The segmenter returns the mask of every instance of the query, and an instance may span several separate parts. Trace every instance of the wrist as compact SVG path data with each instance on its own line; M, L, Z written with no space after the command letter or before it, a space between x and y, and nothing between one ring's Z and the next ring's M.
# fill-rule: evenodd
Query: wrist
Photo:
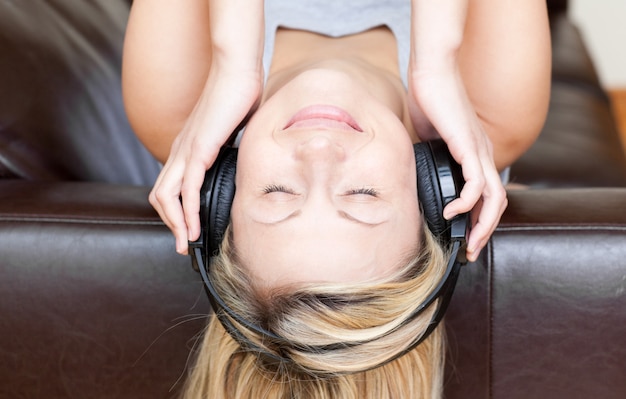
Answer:
M458 68L458 48L453 47L447 48L440 48L420 49L415 49L411 54L410 65L410 69L413 73L418 75L423 73L444 74L452 74L456 72Z
M411 37L412 35L411 56L412 68L419 71L424 70L434 70L442 68L452 69L457 62L458 54L463 42L467 14L468 0L412 0L412 8Z

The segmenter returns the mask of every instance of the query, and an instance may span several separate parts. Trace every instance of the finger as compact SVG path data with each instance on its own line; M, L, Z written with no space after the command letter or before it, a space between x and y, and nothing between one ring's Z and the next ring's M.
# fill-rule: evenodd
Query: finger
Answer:
M449 220L456 216L470 211L479 200L485 188L485 178L479 173L465 180L465 184L458 198L449 203L445 208L443 212L443 217Z
M187 165L181 190L181 194L185 220L187 228L187 234L188 240L193 241L197 240L200 234L200 219L199 215L200 209L200 191L203 183L207 168L204 163L192 160Z
M497 223L489 227L489 224L481 224L477 225L475 229L471 233L472 240L476 243L468 245L467 250L467 259L470 261L475 261L478 257L487 244L490 238L493 234L498 225ZM476 234L480 234L479 238Z
M482 249L486 245L489 238L494 232L507 205L506 192L499 181L498 186L490 189L488 194L484 195L482 203L476 210L478 214L477 221L472 228L468 242L468 259L475 260Z
M162 172L162 177L155 186L150 194L151 202L163 220L172 232L176 240L176 252L183 254L187 254L187 228L180 199L180 192L182 169L180 166L170 166Z
M483 201L481 197L477 203L470 213L470 225L472 229L477 223L478 225L478 221L481 210L484 202Z
M149 202L157 212L159 216L166 226L171 230L172 230L172 225L168 218L167 217L163 212L162 208L156 197L155 188L153 188L149 194Z
M169 222L169 226L176 240L176 251L181 254L187 254L188 239L187 236L187 228L184 217L183 208L178 195L169 195L165 197L162 196L159 200L163 210L161 215L166 217Z
M451 155L460 166L465 183L458 199L448 204L445 214L451 218L459 214L469 212L474 206L482 194L486 183L485 178L485 173L483 165L484 161L480 156L480 151L472 141L468 142L457 137L446 141Z
M173 212L171 210L165 211L163 207L157 202L161 200L156 200L156 195L153 190L150 196L150 202L153 206L163 221L170 230L175 238L176 246L176 251L181 254L186 254L186 234L184 236L185 228L179 228L180 223L175 216L172 220L168 214L169 211L170 216Z
M507 202L505 197L486 195L483 203L478 212L476 223L474 224L468 240L468 250L476 250L483 246L484 246L486 240L493 232L497 226L506 207Z
M157 212L162 220L171 231L172 229L172 225L167 216L163 211L161 204L157 196L157 192L161 186L165 174L169 164L163 166L149 194L148 198L149 202L152 206Z

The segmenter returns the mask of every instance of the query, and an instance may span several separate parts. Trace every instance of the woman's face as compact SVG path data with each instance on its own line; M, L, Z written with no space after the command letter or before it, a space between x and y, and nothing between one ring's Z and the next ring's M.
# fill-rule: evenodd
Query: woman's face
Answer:
M398 116L380 100L387 94L370 89L348 74L324 69L307 71L288 82L262 104L248 124L239 149L236 179L236 192L231 214L235 247L240 258L255 282L261 288L317 282L360 282L382 277L397 268L418 246L421 222L417 199L415 164L411 140Z

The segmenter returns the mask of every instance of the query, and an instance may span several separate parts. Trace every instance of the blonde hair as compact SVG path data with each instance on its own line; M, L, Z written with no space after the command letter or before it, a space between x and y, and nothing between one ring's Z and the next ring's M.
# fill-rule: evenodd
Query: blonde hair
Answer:
M266 354L247 350L226 331L216 316L212 315L184 393L184 399L240 399L343 398L350 399L423 398L432 399L441 397L444 348L442 324L415 348L401 355L429 327L437 302L413 320L407 320L417 305L422 302L440 281L445 271L448 257L426 227L419 252L397 269L395 274L375 282L348 284L318 284L260 295L239 265L232 243L232 236L228 230L219 255L214 259L210 269L213 283L224 301L239 315L271 331L291 344L278 343L250 331L233 320L229 319L246 338ZM333 348L329 350L310 350L311 347ZM286 358L290 361L277 362L274 358Z

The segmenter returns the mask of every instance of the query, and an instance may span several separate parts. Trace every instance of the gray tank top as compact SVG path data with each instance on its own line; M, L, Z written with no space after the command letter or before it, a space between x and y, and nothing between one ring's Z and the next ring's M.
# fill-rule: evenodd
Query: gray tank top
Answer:
M265 45L263 62L265 71L265 77L267 78L273 54L276 30L280 27L309 31L333 37L339 37L362 32L381 26L387 26L395 36L397 44L398 62L403 83L407 87L407 77L410 49L410 24L411 6L409 0L265 0ZM501 172L501 178L504 184L508 183L510 167Z
M405 87L407 87L407 76L410 48L410 24L411 6L409 0L265 0L265 43L263 63L267 79L273 54L276 30L280 27L309 31L332 37L339 37L363 32L376 27L385 26L389 28L395 36L397 43L398 60L400 71Z

